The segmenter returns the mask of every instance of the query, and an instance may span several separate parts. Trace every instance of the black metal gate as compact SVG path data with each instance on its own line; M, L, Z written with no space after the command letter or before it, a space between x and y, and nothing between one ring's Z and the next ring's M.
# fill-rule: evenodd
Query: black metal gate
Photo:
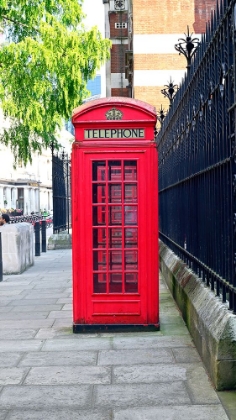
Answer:
M53 233L58 233L63 231L67 231L69 233L71 226L71 163L68 155L64 153L52 152L52 179L53 201Z

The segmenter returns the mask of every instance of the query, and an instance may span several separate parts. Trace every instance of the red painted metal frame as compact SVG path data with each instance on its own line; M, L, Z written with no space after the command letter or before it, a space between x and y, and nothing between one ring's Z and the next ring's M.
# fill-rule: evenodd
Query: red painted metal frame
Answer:
M140 101L127 98L110 98L90 102L75 110L73 117L73 123L75 127L75 140L72 153L72 216L73 284L73 319L75 332L94 329L106 329L113 326L122 327L159 328L158 251L158 168L157 152L154 137L154 130L156 119L156 115L153 107ZM118 161L123 169L126 162L132 161L137 163L137 194L138 224L132 226L138 229L137 255L138 289L133 292L125 292L124 279L124 260L122 264L123 283L119 293L114 290L110 293L108 279L106 290L99 294L94 286L93 277L97 269L93 259L94 254L98 260L100 255L104 255L104 260L110 255L117 257L117 267L120 260L120 255L128 255L129 248L124 248L124 237L121 248L111 249L109 243L104 244L104 252L99 254L97 248L98 244L94 249L93 228L96 234L97 224L93 220L93 207L99 207L99 199L98 204L93 202L93 185L100 185L98 180L94 181L92 175L92 166L101 161L107 164ZM127 128L138 127L145 129L145 139L84 139L84 129L122 129ZM122 120L107 120L105 114L113 107L122 111ZM125 203L108 202L117 199L112 194L112 198L105 198L105 208L112 212L112 206L116 204L126 211ZM109 225L107 219L104 228L106 232L113 227L122 230L124 236L125 227L123 214L121 225ZM135 263L135 249L128 256ZM125 188L126 182L121 181L121 189ZM108 191L109 179L106 184L101 181ZM118 267L117 278L122 278ZM104 278L109 275L109 269L104 268L107 274ZM113 189L119 193L119 187ZM100 265L103 261L101 256ZM99 213L99 208L95 212Z

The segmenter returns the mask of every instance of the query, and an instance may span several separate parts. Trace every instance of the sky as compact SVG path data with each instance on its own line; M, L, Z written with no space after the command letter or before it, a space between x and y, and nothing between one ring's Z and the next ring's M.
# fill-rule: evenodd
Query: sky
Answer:
M87 16L86 20L84 22L88 28L96 25L99 29L102 34L104 35L104 5L102 0L83 0L83 10Z
M102 33L103 37L105 37L105 18L104 5L102 0L83 0L83 10L84 12L87 16L84 22L85 25L88 30L93 26L97 26L100 32ZM105 65L103 65L96 73L101 75L101 97L105 97L106 95L106 80Z

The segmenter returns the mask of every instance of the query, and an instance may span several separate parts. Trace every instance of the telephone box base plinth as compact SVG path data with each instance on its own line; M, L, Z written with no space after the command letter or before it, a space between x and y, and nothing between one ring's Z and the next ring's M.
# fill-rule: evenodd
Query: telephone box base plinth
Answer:
M149 324L145 325L137 324L138 325L132 324L73 324L73 333L90 333L111 332L138 332L159 331L160 329L160 325L159 323L157 324Z

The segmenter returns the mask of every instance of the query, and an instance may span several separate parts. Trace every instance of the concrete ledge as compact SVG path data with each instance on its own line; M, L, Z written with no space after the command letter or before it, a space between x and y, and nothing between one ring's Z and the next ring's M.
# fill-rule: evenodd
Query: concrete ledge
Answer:
M71 249L72 247L72 235L69 233L62 232L60 233L51 235L48 240L48 248L49 250L64 249Z
M2 250L3 270L3 274L19 274L26 270L26 269L34 264L34 230L33 226L29 223L18 223L16 224L6 224L0 227L1 236L2 238Z
M199 278L161 241L159 241L160 257L160 267L163 277L169 288L181 312L200 355L211 378L217 390L223 390L236 389L236 315L233 315L221 301L209 288L205 286Z

